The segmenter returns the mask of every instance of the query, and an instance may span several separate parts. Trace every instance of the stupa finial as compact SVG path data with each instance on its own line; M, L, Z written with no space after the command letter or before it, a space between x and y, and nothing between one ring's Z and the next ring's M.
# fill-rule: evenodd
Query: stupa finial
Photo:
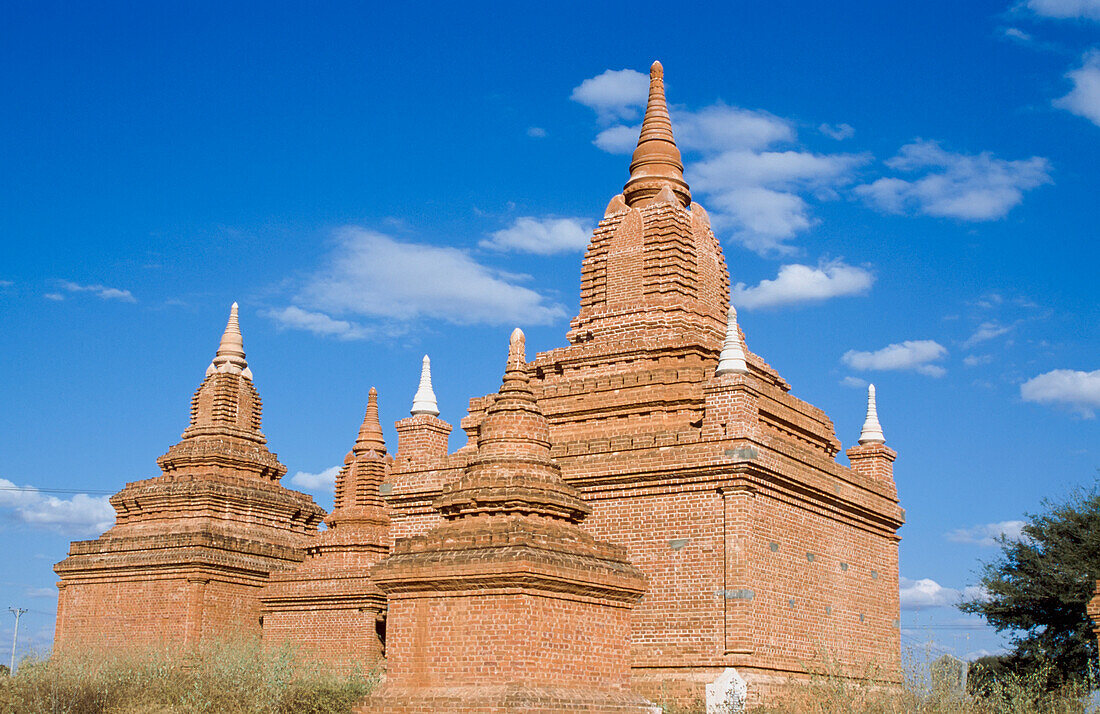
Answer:
M745 348L742 342L737 321L737 315L735 307L731 304L728 311L727 329L715 375L731 374L747 374L749 370L747 365Z
M868 392L867 411L866 416L858 442L860 445L873 444L885 444L885 438L877 414L876 393L874 384L868 384Z
M411 412L413 416L424 414L434 416L438 416L440 412L438 406L436 396L433 389L431 378L430 359L428 355L424 355L422 361L422 369L418 388L414 396Z
M206 372L207 376L215 372L224 372L234 374L241 374L249 379L253 376L248 366L243 346L243 339L239 324L238 303L234 301L231 306L230 315L215 356Z
M676 199L685 207L691 204L690 190L683 177L683 165L680 152L675 142L665 96L662 64L656 60L651 67L649 96L637 147L633 154L629 179L624 188L623 194L627 205L632 206L638 202L655 196L666 186L670 188Z
M353 448L353 453L363 453L372 450L380 454L386 454L386 449L378 411L377 392L376 388L371 387L368 394L368 403L365 414L364 420L359 431L358 438Z

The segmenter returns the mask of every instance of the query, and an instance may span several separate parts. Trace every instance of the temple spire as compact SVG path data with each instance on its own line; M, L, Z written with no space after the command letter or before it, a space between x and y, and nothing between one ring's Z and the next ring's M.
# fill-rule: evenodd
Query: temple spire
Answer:
M422 362L422 369L418 389L414 396L411 412L413 416L424 414L434 416L438 416L440 412L434 392L431 379L430 360L428 355L424 355Z
M734 306L730 305L728 312L727 330L715 375L731 374L747 374L748 370L746 358L746 352L741 337L737 322L737 314Z
M868 400L866 417L858 442L861 445L872 444L885 444L885 438L877 415L876 394L874 384L868 384Z
M639 139L630 167L631 175L624 188L623 194L627 205L632 206L641 201L657 196L667 186L684 207L691 204L690 190L683 177L683 165L680 153L675 143L665 97L662 65L655 61L651 67L649 97Z
M240 374L249 379L253 377L246 360L243 345L243 339L239 324L238 305L235 301L231 306L230 315L225 330L220 341L219 347L213 360L206 372L207 376L215 372L225 372L233 374Z
M353 448L353 453L359 454L372 450L379 454L386 454L386 449L378 412L377 391L374 387L371 387L368 394L368 402L363 423L359 431L358 438Z

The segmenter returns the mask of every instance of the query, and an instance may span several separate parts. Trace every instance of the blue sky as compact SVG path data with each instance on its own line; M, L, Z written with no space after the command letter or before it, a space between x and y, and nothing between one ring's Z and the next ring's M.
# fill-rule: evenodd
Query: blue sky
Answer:
M1095 0L1000 2L733 3L679 12L667 3L462 6L256 3L7 4L0 26L0 378L0 503L0 603L27 607L20 638L25 647L49 647L56 601L52 564L64 557L69 539L96 536L112 515L103 499L126 482L157 475L155 459L177 440L233 300L239 301L246 349L265 408L265 433L296 483L331 507L324 476L353 443L370 385L377 386L388 443L397 444L391 422L408 414L423 352L429 353L443 417L457 426L468 399L496 389L511 328L526 329L531 353L560 346L577 304L580 259L588 233L626 180L648 65L660 58L694 197L708 210L723 242L748 345L783 373L797 395L826 410L846 448L859 436L866 381L875 381L886 440L899 452L895 473L908 522L902 531L903 643L973 654L1000 648L1001 639L949 606L974 580L979 561L996 556L989 535L1016 529L1024 513L1098 476L1100 390L1097 227L1100 213L1100 3Z

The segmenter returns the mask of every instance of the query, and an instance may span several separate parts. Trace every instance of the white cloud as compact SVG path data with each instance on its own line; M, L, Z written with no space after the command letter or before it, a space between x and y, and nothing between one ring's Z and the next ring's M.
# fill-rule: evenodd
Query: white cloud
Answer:
M864 389L868 386L868 381L864 379L852 376L845 376L840 382L841 387L842 386L853 388Z
M1019 541L1024 537L1022 528L1027 524L1022 520L1012 520L1000 522L978 525L970 528L958 529L949 532L944 536L952 542L972 544L988 547L999 545L998 539L1002 536L1011 541Z
M855 128L845 122L837 125L822 124L817 128L821 133L835 140L842 140L850 138L855 135Z
M775 280L763 280L756 286L748 287L743 283L736 284L731 291L731 302L739 308L750 309L820 301L835 297L865 294L874 282L873 274L862 268L847 265L839 261L833 261L814 267L797 264L782 265Z
M953 606L959 602L962 595L958 589L944 587L930 578L913 580L900 576L899 581L900 608L904 610L920 610L937 607L944 607Z
M913 212L940 217L948 217L971 221L983 221L1001 218L1022 201L1024 191L1051 182L1049 161L1041 157L1012 161L998 159L987 151L974 156L945 151L936 141L918 140L900 148L898 155L886 162L890 168L904 172L925 171L923 176L909 180L889 176L855 188L856 193L873 206L886 212L901 213Z
M545 138L547 135L547 131L541 127L533 126L528 128L526 132L529 137L534 138Z
M334 466L317 473L312 473L299 471L290 478L292 484L308 491L330 492L331 493L335 491L335 483L336 477L340 470L341 466Z
M1086 118L1100 127L1100 52L1094 51L1084 55L1082 67L1069 72L1066 76L1074 85L1072 90L1066 95L1054 101L1054 106L1068 111L1079 116Z
M963 348L968 349L976 345L1003 335L1008 333L1014 329L1015 325L1003 325L994 321L987 321L980 324L975 331L968 339L963 342Z
M817 154L796 150L778 151L729 150L703 159L689 167L688 179L694 190L707 196L716 227L732 229L734 239L761 255L788 254L796 251L787 241L814 225L810 206L802 195L807 194L826 199L836 195L836 189L852 181L855 169L870 160L866 154Z
M883 371L905 371L910 370L933 377L941 377L947 372L943 367L933 363L943 359L948 353L947 349L934 340L913 340L892 344L873 352L850 350L842 356L842 362L851 368L862 371L870 370Z
M330 336L345 340L365 339L370 335L370 331L360 325L347 321L334 319L323 313L304 310L295 306L290 306L280 309L273 309L261 313L274 320L282 327L286 328L306 330L320 336Z
M946 587L929 578L914 580L901 576L899 580L900 609L913 611L939 607L955 607L960 601L979 600L989 600L989 593L979 586L966 586L962 590Z
M788 241L815 225L807 195L821 201L838 197L837 189L853 183L855 169L871 160L866 154L818 154L784 147L797 141L793 123L764 111L733 107L718 102L693 111L673 106L670 110L678 145L685 155L687 179L697 197L703 197L716 230L725 231L746 247L762 255L789 254L796 250ZM619 74L612 83L609 72L583 82L574 92L574 100L580 93L595 94L592 87L606 83L609 89L599 95L601 101L583 101L595 109L604 125L613 119L634 120L646 102L648 81L640 72L632 75L638 86L627 89L620 85ZM636 147L640 125L619 123L604 127L596 137L594 144L608 153L629 154ZM828 128L847 136L852 127L843 124Z
M14 286L14 282L10 280L0 280L0 288L5 288Z
M631 154L637 144L640 133L640 126L614 125L599 132L594 142L596 146L607 153L616 154Z
M283 325L341 337L356 337L363 328L342 318L355 316L402 322L424 319L438 319L457 324L524 325L548 324L566 316L563 306L550 303L537 291L515 284L526 277L490 268L475 261L465 250L420 243L404 242L374 231L348 226L336 232L334 246L323 267L307 277L293 301L295 310L279 309L267 313Z
M764 111L732 107L719 102L694 112L675 108L670 111L678 147L688 151L696 151L708 153L732 150L764 149L778 143L795 141L796 133L790 122ZM633 142L637 142L638 132L635 133Z
M42 492L32 486L19 487L9 480L0 478L0 509L9 510L9 516L23 523L69 534L82 535L98 535L113 525L115 512L106 496L91 496L87 494L77 493L68 498L60 498Z
M630 69L608 70L597 76L583 81L578 87L574 88L570 98L575 101L595 110L603 121L613 121L619 119L632 119L638 116L648 97L649 78L646 74Z
M1027 0L1026 5L1031 11L1040 16L1058 19L1072 19L1079 18L1083 19L1100 20L1100 0Z
M56 587L29 587L24 590L25 597L36 599L57 599L58 595L58 591Z
M64 295L57 293L47 293L42 296L46 299L53 301L61 301L65 300Z
M510 251L546 255L565 252L583 251L586 247L593 228L586 220L577 218L527 217L519 217L507 228L493 232L490 238L480 241L479 247L501 251Z
M1095 418L1094 409L1100 408L1100 370L1089 372L1064 369L1057 369L1037 376L1022 384L1020 388L1021 397L1025 401L1066 406L1083 418Z
M89 285L83 285L69 281L62 281L61 285L66 291L75 293L80 292L89 292L104 300L118 300L124 302L133 303L138 302L129 290L107 287L99 284Z

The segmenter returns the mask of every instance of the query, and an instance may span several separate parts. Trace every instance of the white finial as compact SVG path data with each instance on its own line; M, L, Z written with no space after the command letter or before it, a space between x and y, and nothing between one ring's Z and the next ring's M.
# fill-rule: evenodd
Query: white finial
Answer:
M736 309L731 305L728 312L727 330L715 375L732 374L747 374L748 370L746 358L746 352L738 330Z
M885 439L877 414L875 385L871 384L868 387L868 401L866 417L858 442L860 445L873 444L885 444Z
M243 338L239 326L238 305L235 301L231 307L230 315L215 357L206 372L207 376L215 372L221 372L233 374L241 374L251 380L252 374L246 361L243 345Z
M430 360L426 354L422 361L422 370L418 389L414 397L411 413L413 416L424 414L435 416L440 414L431 381Z

